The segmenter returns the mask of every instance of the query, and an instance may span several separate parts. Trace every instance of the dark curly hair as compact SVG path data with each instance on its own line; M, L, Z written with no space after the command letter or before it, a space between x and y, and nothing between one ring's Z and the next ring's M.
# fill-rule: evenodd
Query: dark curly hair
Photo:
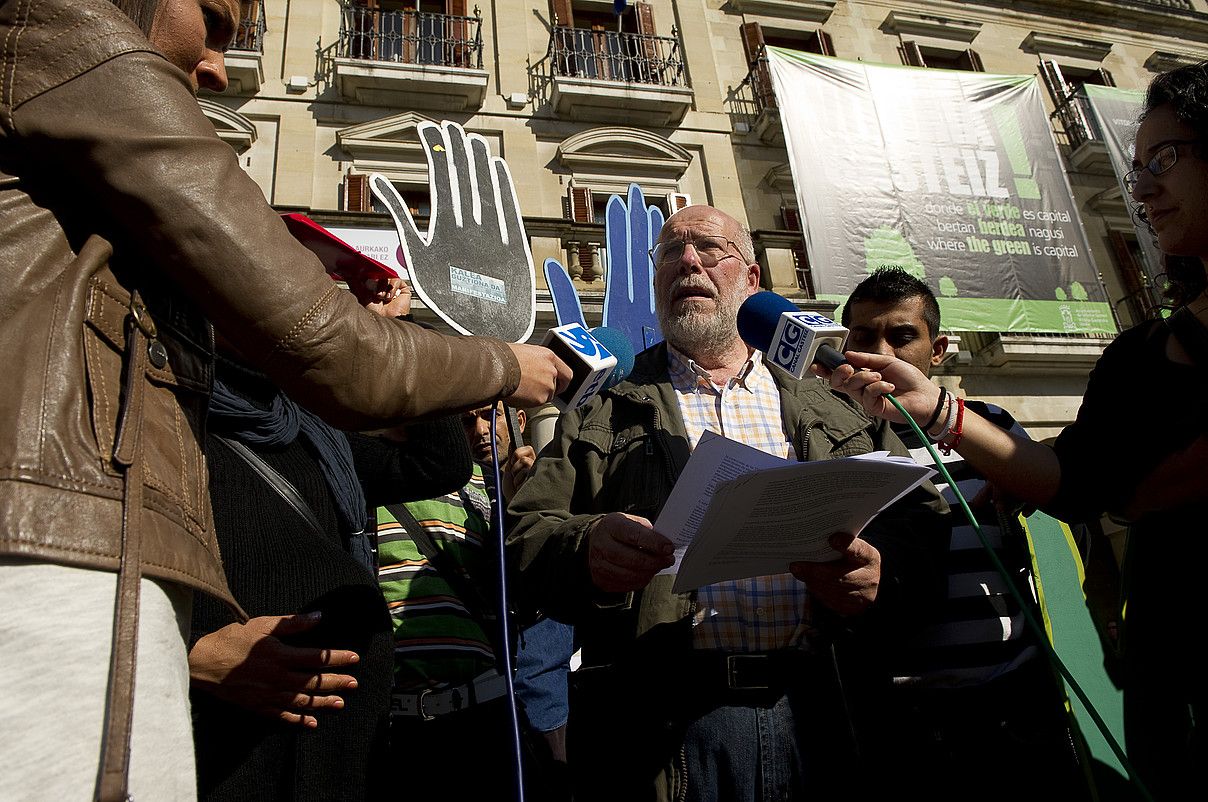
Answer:
M1158 75L1151 81L1146 94L1141 120L1157 108L1170 106L1179 120L1192 128L1201 146L1208 144L1208 61L1181 67Z
M1208 288L1204 265L1198 257L1164 255L1163 260L1165 282L1162 287L1163 296L1176 308L1188 304Z
M852 308L855 303L866 301L877 303L897 303L917 297L923 298L923 318L928 328L929 336L933 339L939 335L941 318L938 303L933 292L925 283L902 268L896 267L880 267L857 285L845 303L841 316L841 324L846 327L850 325Z
M1197 158L1204 159L1208 152L1208 62L1201 62L1159 74L1152 81L1147 91L1140 120L1144 119L1157 108L1170 107L1178 120L1192 129L1198 142L1194 152ZM1163 291L1169 300L1177 306L1186 304L1203 292L1208 285L1203 264L1199 258L1169 255L1165 255L1164 262L1167 283ZM1133 214L1154 234L1141 204L1136 204Z

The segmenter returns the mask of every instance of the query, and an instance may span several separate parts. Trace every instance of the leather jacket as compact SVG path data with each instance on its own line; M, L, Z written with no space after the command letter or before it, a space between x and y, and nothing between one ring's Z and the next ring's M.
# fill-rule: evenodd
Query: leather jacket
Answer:
M213 360L212 324L287 392L338 428L369 428L441 411L482 405L516 390L520 367L505 343L483 338L454 338L369 313L329 279L317 259L294 240L200 111L185 75L159 55L132 22L107 0L7 0L0 13L0 288L0 555L117 571L121 557L123 462L117 458L127 430L140 432L142 573L207 591L230 601L213 533L201 446ZM146 357L132 358L131 341L146 347ZM141 398L141 415L130 414L130 396Z

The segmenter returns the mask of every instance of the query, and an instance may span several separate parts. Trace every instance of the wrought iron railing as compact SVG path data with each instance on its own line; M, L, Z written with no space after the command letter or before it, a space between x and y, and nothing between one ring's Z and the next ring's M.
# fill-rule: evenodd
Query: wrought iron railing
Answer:
M640 84L680 87L686 85L677 29L672 28L672 36L664 36L575 28L554 25L547 53L553 75Z
M480 10L475 6L474 16L458 16L409 10L387 11L346 4L342 8L341 26L336 49L336 57L404 63L482 69L483 47Z
M1096 122L1087 96L1080 88L1069 94L1056 108L1050 116L1055 123L1054 130L1059 136L1063 134L1071 150L1076 150L1088 141L1103 141L1103 136Z
M249 16L245 14L240 18L235 37L231 45L232 50L262 53L263 49L264 36L267 30L263 0L258 2L244 5L245 10L249 8L255 12Z
M732 121L736 126L740 123L744 126L735 130L753 131L764 112L778 112L778 107L766 55L761 51L759 56L751 65L749 71L740 84L729 91L726 101Z

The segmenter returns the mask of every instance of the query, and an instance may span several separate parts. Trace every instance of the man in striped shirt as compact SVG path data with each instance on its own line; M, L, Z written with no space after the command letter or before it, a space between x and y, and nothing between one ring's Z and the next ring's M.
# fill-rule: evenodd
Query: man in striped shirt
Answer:
M926 790L931 800L1014 799L1044 790L1055 798L1076 799L1085 794L1068 731L1060 688L1033 633L1027 629L1022 614L972 526L966 522L949 487L938 487L955 510L947 571L948 599L925 619L890 660L894 684L884 712L885 764L904 788ZM927 284L898 267L880 269L858 285L846 303L840 320L849 330L848 349L896 356L928 374L943 359L949 339L940 332L940 308ZM1027 538L1015 510L994 497L984 480L954 451L942 460L963 494L972 503L982 529L1022 596L1030 601L1039 619ZM1028 436L1008 412L994 405L966 400L965 405L1002 428ZM921 464L932 465L928 451L908 426L893 427Z
M760 272L749 233L729 215L707 206L691 206L668 219L651 254L656 311L667 341L640 354L627 381L599 395L583 410L566 414L510 509L519 521L508 534L526 603L576 624L585 666L573 674L569 754L577 800L780 800L836 798L852 789L855 753L846 702L860 693L857 672L836 668L848 643L876 640L901 612L939 586L938 558L948 537L942 504L928 485L890 508L857 538L835 533L836 562L787 564L783 574L714 584L688 594L672 593L672 576L657 574L672 563L670 542L651 527L691 451L709 430L778 456L802 460L827 459L885 449L907 453L894 435L812 377L799 381L767 363L737 335L736 320L740 303L759 289Z

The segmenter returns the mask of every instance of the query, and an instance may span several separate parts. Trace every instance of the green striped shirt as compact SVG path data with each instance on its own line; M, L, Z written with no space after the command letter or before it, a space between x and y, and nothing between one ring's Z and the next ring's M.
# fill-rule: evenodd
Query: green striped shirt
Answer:
M392 617L395 643L395 687L410 690L467 682L495 664L490 638L447 581L430 564L387 508L377 508L379 581ZM470 482L458 491L439 498L407 503L406 507L429 535L439 550L450 556L449 562L461 566L482 588L484 598L494 598L493 553L484 549L489 545L490 501L479 465L475 465Z

